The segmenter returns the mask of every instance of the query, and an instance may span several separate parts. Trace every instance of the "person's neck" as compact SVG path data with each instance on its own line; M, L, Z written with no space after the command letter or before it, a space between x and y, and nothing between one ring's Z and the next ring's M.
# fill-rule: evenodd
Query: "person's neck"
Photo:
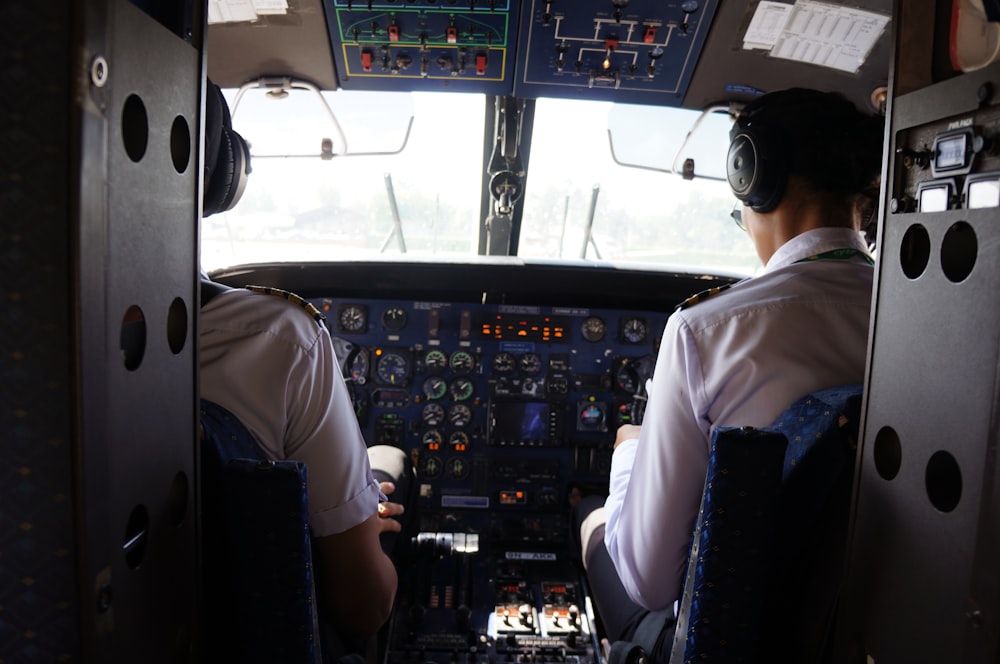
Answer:
M835 227L851 227L830 215L832 210L817 199L791 195L786 197L776 209L762 216L761 222L755 230L753 238L759 257L765 266L777 249L793 238L806 232L820 228Z

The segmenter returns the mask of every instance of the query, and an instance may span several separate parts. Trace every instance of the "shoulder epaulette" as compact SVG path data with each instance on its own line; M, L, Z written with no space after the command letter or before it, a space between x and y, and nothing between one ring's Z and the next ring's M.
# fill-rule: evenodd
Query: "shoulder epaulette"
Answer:
M302 307L318 324L322 325L325 320L325 315L321 312L312 304L296 294L280 289L270 287L251 285L246 285L246 289L256 293L277 296L281 297Z
M725 291L730 288L733 284L723 284L725 285L710 288L695 294L689 297L675 307L674 312L688 308L713 297Z

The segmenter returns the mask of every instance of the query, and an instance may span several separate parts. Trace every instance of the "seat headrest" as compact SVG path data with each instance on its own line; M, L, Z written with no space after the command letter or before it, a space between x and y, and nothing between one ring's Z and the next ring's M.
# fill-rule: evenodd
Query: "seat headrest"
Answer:
M206 85L204 190L203 201L203 217L232 209L242 196L250 171L250 156L248 144L233 128L229 108L220 88L209 80Z

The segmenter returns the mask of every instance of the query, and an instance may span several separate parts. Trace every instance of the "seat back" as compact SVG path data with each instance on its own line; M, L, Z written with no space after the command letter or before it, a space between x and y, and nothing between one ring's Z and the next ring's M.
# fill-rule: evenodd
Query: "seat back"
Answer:
M825 661L843 572L857 434L860 418L861 386L847 386L816 392L797 401L768 428L720 428L714 433L702 503L697 521L674 637L670 664L707 661L780 662L812 663Z
M270 461L238 419L221 406L202 399L200 420L203 433L200 445L202 508L202 548L207 661L315 664L320 661L320 653L306 487L306 465L293 461Z

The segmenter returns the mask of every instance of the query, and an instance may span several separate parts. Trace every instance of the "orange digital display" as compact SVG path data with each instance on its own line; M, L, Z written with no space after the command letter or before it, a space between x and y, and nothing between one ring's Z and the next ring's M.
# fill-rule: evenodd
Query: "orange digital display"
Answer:
M482 321L480 328L482 337L500 340L531 341L540 341L547 342L565 340L567 333L567 321L562 317L539 315L521 315L499 314Z

